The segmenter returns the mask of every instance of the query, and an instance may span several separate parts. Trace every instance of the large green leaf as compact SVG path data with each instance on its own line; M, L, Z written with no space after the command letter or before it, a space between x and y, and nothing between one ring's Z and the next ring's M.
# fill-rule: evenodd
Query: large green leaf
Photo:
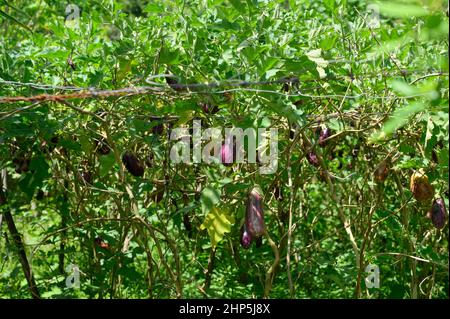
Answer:
M26 25L10 15L5 12L1 10L0 11L0 16L2 16L7 19L11 21L21 27L31 32L33 31Z
M428 14L428 10L424 6L413 3L408 3L404 1L403 2L395 1L382 1L374 3L379 6L380 13L386 16L393 17L406 18L416 16L424 16Z
M213 207L216 204L220 201L220 190L214 188L210 186L206 186L203 190L201 194L201 198L200 198L202 210L203 214L207 214Z
M375 143L383 141L385 138L389 137L397 130L405 125L413 115L426 109L427 105L423 102L418 101L409 104L396 110L393 115L389 118L380 130L372 134L370 140Z
M112 152L111 151L108 155L102 156L99 158L100 164L100 174L101 176L105 176L114 165L115 163L115 158Z

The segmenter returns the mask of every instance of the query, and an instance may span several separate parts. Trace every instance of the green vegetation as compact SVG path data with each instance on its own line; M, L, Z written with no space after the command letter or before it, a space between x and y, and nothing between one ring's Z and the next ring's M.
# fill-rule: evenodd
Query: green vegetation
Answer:
M448 222L448 179L449 153L448 10L446 1L422 0L373 2L342 0L308 1L304 0L260 1L254 0L80 1L68 6L66 1L0 1L0 167L5 188L0 193L0 298L104 298L449 298ZM191 127L193 119L201 119L203 127L278 128L278 168L274 174L260 174L258 163L208 164L175 164L168 159L172 143L168 138L172 128ZM255 223L260 223L259 206L262 202L265 233L246 249L241 246L243 231L254 229L244 225L247 202L255 203ZM379 266L380 288L366 286L367 265ZM256 186L263 198L248 200L249 192Z

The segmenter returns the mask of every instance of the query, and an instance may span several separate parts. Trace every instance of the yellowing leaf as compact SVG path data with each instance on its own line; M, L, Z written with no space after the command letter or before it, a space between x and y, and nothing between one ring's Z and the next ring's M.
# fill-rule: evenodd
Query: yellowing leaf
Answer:
M324 60L321 55L322 51L321 49L317 49L315 50L309 51L306 55L310 60L316 63L318 67L324 68L328 66L328 61Z
M234 219L232 215L231 217L226 210L217 208L218 207L213 207L208 214L205 219L203 223L200 227L201 230L207 229L211 239L211 243L214 248L223 238L224 234L230 232L231 227L234 223Z
M327 61L321 57L322 50L320 49L316 49L306 53L306 55L309 59L310 60L316 63L317 67L317 71L319 74L320 78L324 78L326 75L324 68L326 68L328 65L328 61Z

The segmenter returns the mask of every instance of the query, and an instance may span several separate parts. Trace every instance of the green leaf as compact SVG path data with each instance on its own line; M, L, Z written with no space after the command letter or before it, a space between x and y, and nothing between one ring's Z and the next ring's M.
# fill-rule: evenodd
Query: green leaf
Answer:
M32 32L32 31L28 26L9 15L5 12L1 10L0 11L0 16L6 17L5 18L10 20L21 27L24 28L29 31Z
M286 99L282 97L277 100L274 104L269 104L269 107L274 111L280 115L286 117L290 121L299 125L303 125L305 121L305 117L304 113L301 109L296 107L290 100L286 100Z
M23 175L18 184L21 190L26 194L29 199L31 199L34 193L36 188L40 188L42 185L44 180L50 176L49 170L49 166L44 157L40 155L39 157L33 158L30 162L29 171L27 174Z
M376 132L369 138L372 143L376 143L380 142L386 138L391 136L394 132L405 125L409 120L412 116L421 111L425 110L427 106L423 102L414 102L408 105L401 108L397 109L391 117L387 121L383 126L381 130Z
M164 8L162 8L159 4L155 3L148 3L144 10L144 12L153 13L159 13L164 12Z
M147 131L152 127L149 122L150 121L145 121L141 119L137 119L135 117L132 121L133 124L136 131L140 133L143 132ZM153 127L154 126L158 124L157 122Z
M219 242L223 239L224 234L230 232L231 227L234 223L234 219L232 215L231 217L226 210L217 208L218 207L213 207L209 213L200 227L201 230L207 229L211 239L211 243L213 247L216 247Z
M119 68L117 72L117 79L118 81L122 81L127 75L131 70L132 66L132 60L126 59L121 59L119 63Z
M119 274L129 279L134 281L141 280L142 275L133 267L131 266L127 266L119 268L118 273Z
M283 63L277 58L270 57L270 58L265 59L262 64L260 70L262 73L271 71L271 69L277 69Z
M179 56L179 52L174 50L175 51L172 51L164 47L165 48L162 48L160 53L159 60L160 63L170 64L174 64L178 62Z
M399 163L394 166L394 169L415 169L424 168L428 166L429 164L429 160L425 158L421 158L417 157L411 158L406 157L399 162Z
M81 146L82 150L87 154L91 151L92 145L92 144L88 136L84 135L80 135L79 138L79 139Z
M327 37L321 41L319 45L322 50L329 50L333 48L336 41L338 37L336 36L332 36L334 37Z
M396 80L391 83L392 88L401 95L405 96L409 96L414 95L419 93L416 87L412 86L408 84L403 81L399 80Z
M436 91L435 83L430 82L426 82L419 86L413 86L401 80L395 80L391 82L391 86L394 91L398 92L399 95L407 97L422 96L426 98L431 100L435 99L439 97L438 93Z
M403 3L391 1L388 2L386 1L375 3L379 6L380 12L383 15L390 17L407 18L416 16L416 17L428 15L429 13L427 9L423 6L412 4Z
M230 0L230 2L232 5L239 13L244 14L246 11L246 6L244 2L245 1L237 0Z
M109 152L111 153L105 156L101 156L99 159L100 165L100 176L105 176L113 166L115 163L115 158L112 152Z
M433 133L433 131L435 126L434 124L431 116L429 116L428 119L427 123L427 127L426 131L425 138L424 148L427 154L431 154L431 151L432 147L436 144L436 137Z
M298 73L306 71L314 70L316 66L316 64L310 60L309 59L308 57L304 56L297 60L289 60L285 62L285 66L287 71L291 72Z
M327 8L331 10L332 11L334 10L335 6L335 0L324 0L323 2Z
M63 147L67 149L72 150L76 152L81 152L81 145L78 143L70 139L64 139L64 138L60 140L59 144Z
M201 202L202 212L203 214L207 214L213 207L216 204L220 201L220 194L221 196L220 190L214 188L210 186L206 186L202 191L200 200Z
M269 79L275 76L280 70L281 69L271 69L267 71L266 70L265 78L268 79Z

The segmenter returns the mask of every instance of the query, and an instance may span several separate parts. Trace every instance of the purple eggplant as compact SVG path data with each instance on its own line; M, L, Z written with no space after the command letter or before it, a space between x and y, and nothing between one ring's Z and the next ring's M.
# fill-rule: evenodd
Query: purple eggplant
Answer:
M307 157L308 162L312 165L318 167L320 165L317 156L314 152L309 152L306 157Z
M320 131L319 135L319 139L318 142L319 146L324 147L326 146L328 141L327 140L332 134L331 129L330 129L327 127L323 127Z
M110 147L107 142L105 138L100 138L102 139L94 139L96 146L97 153L102 155L106 155L110 153Z
M241 226L240 233L240 241L243 248L248 249L250 246L252 241L252 237L250 233L248 231L245 223Z
M225 142L225 143L222 144L221 149L221 161L223 165L228 166L232 165L236 158L236 152L235 145L233 145L230 143Z
M88 171L82 171L81 174L81 176L84 182L88 184L92 184L93 178L92 179L92 174Z
M125 166L130 173L135 176L143 176L144 172L144 168L143 166L135 155L129 152L126 152L122 157L122 161Z
M447 217L447 213L444 200L440 198L435 200L434 200L433 204L430 210L427 215L431 220L434 226L438 229L442 229L445 225L446 219Z
M259 237L263 235L265 231L264 214L262 203L262 197L255 188L250 193L247 203L245 221L247 229L251 236L255 238Z

